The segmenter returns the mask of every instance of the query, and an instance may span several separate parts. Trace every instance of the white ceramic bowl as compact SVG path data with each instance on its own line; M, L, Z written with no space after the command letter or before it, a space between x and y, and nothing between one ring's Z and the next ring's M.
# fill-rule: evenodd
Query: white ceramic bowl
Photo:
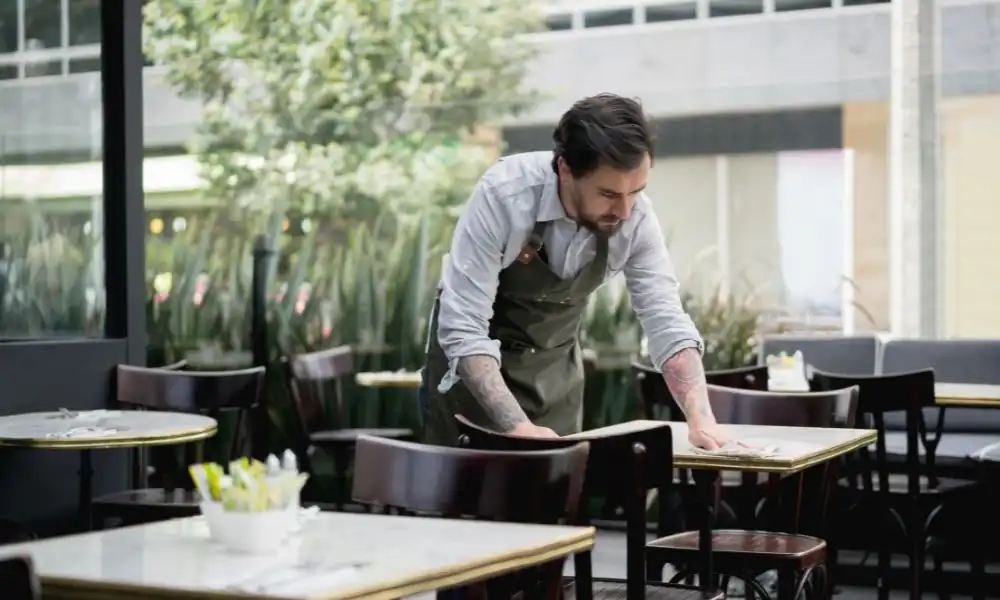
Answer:
M227 512L222 508L221 504L202 502L201 510L206 519L211 537L233 551L254 554L270 553L279 550L298 523L298 512L286 509L256 513Z

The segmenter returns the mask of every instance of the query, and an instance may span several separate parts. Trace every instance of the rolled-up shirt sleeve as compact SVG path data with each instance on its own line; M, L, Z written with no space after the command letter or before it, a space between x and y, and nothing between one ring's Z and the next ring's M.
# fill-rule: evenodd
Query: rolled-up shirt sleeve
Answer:
M703 352L703 341L691 318L685 311L681 303L679 287L665 244L661 227L654 214L649 211L638 225L624 269L626 284L632 303L647 338L649 355L658 369L662 368L666 360L684 348L696 348L699 352Z
M489 327L501 269L505 244L510 230L510 222L486 177L477 186L455 230L449 258L443 268L438 323L438 341L449 363L449 368L437 387L442 394L447 391L458 381L457 368L459 359L467 356L488 355L500 362L500 342L489 338Z

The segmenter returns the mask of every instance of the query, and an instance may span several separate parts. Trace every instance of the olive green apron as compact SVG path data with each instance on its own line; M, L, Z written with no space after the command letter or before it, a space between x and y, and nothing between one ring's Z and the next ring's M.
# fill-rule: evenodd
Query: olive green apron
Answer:
M501 347L501 370L506 383L533 424L552 428L559 436L577 432L581 429L584 380L579 334L581 322L589 297L604 281L608 259L608 237L598 234L595 258L573 278L563 280L548 267L545 248L525 247L513 264L501 271L489 331L491 339L499 340ZM443 395L437 388L448 368L448 362L437 340L437 322L439 306L437 302L432 313L426 365L427 403L424 425L424 442L437 445L455 445L459 434L453 415L460 414L483 427L498 429L461 381L457 383ZM532 239L544 239L545 222L535 224Z

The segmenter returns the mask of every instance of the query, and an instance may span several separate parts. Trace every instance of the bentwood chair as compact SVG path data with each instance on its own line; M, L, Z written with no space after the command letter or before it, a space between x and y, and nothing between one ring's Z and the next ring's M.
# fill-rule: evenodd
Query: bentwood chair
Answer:
M411 442L362 435L357 438L355 457L358 472L353 481L352 500L388 513L528 523L551 524L575 521L587 463L588 444L580 443L543 452L495 452L425 445ZM520 592L526 600L559 600L563 560L559 559L537 568L507 574L468 588L468 594L456 597L477 598L487 597L507 599Z
M771 492L759 504L753 529L715 530L712 537L713 559L717 573L723 575L723 589L727 587L729 577L744 580L749 592L761 600L770 596L756 578L767 571L778 571L777 600L795 600L807 590L812 598L825 600L829 594L830 581L827 575L826 512L828 495L836 485L837 463L825 462L783 481L780 476L770 475L768 483ZM857 402L857 388L818 393L778 393L709 386L709 398L717 420L723 424L769 425L805 427L849 427L853 425ZM671 563L680 569L671 581L682 581L696 571L699 553L699 531L688 531L656 539L647 546L648 564L651 577L661 576L664 566ZM823 537L793 533L804 528ZM790 490L796 493L791 500L778 502ZM767 530L762 525L777 526Z
M591 553L580 553L574 559L574 579L567 579L564 589L565 599L592 600L592 596L604 600L640 600L644 598L660 600L722 600L722 592L704 590L689 586L646 581L646 499L648 490L660 487L670 480L673 460L672 432L668 422L649 427L648 422L640 428L630 428L630 424L623 424L620 430L607 432L587 439L590 445L583 505L589 500L612 492L621 493L624 489L626 528L626 580L592 578ZM503 434L479 427L457 414L461 445L478 449L510 451L543 451L566 446L579 441L565 438L553 439L525 438ZM587 524L586 514L580 514L579 524ZM581 588L581 583L593 580L593 584Z
M350 346L340 346L326 350L289 357L287 366L288 386L303 434L300 448L296 448L301 468L306 471L311 471L311 457L316 449L326 453L332 460L339 489L333 505L340 509L348 496L348 475L351 470L353 456L358 438L363 435L402 440L414 440L414 433L411 429L395 428L347 428L349 420L347 400L344 390L344 379L354 374L354 352Z
M33 564L30 556L13 556L0 559L0 588L1 592L0 596L6 600L37 600L41 598L40 586L34 571Z
M116 375L117 401L124 408L139 410L157 410L207 415L219 421L221 431L224 423L233 422L232 435L217 435L214 439L177 446L153 447L149 453L155 487L145 487L148 474L137 469L133 475L140 488L94 498L92 504L92 517L99 526L107 518L121 519L127 525L197 515L199 499L188 474L188 465L208 460L225 464L233 459L250 454L250 414L259 402L263 388L265 369L260 367L232 371L210 372L185 371L118 365Z

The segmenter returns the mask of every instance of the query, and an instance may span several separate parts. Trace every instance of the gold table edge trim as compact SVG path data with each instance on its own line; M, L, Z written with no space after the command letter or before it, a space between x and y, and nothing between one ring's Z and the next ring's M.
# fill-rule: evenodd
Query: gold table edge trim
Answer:
M939 406L961 407L994 408L1000 408L1000 398L996 399L984 398L959 398L953 397L941 396L935 398L935 404Z
M541 545L529 550L521 550L460 564L433 572L423 573L406 580L392 581L376 586L348 588L335 594L307 596L308 600L393 600L426 592L479 582L509 572L541 564L593 548L596 534L594 527L578 528L583 530L572 536L556 542ZM39 576L43 598L55 600L103 600L134 599L138 595L148 600L187 599L196 598L210 600L279 600L280 597L215 590L204 591L162 590L128 584L87 581Z
M196 429L165 435L83 439L75 438L27 438L23 439L9 438L0 438L0 447L13 448L65 450L105 449L125 447L148 446L163 445L196 441L207 439L215 435L219 429L217 423L211 427Z
M675 458L673 468L723 470L745 472L764 472L782 474L792 474L875 442L877 438L877 430L864 430L866 434L850 441L808 454L794 460L777 460L769 458L723 457L713 456Z

